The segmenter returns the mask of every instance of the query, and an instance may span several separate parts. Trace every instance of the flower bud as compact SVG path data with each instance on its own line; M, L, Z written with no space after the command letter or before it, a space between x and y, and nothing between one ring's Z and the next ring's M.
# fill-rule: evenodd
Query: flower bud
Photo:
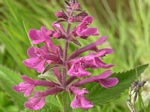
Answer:
M75 8L73 9L79 9L80 8L80 4L79 3L75 3L73 7Z
M53 35L53 37L57 39L61 37L61 33L59 32L55 32Z
M62 11L59 11L55 13L55 16L58 18L62 17L64 15Z

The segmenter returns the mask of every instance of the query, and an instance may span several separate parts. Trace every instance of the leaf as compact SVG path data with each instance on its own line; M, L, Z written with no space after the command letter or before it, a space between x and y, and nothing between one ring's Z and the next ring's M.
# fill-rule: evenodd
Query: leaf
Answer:
M47 103L42 109L38 110L32 110L26 109L20 112L61 112L58 110L60 109Z
M19 109L23 109L24 107L24 103L27 99L23 96L23 94L18 93L12 90L12 86L13 86L20 83L22 80L19 74L16 73L4 67L0 66L0 82L3 88L6 92L11 98L19 108Z
M101 105L108 102L113 99L116 98L121 95L122 91L123 92L130 87L131 83L139 76L140 76L140 75L148 66L148 64L145 65L142 65L129 71L124 72L120 73L114 73L113 72L112 77L117 77L119 81L119 83L115 86L109 89L104 88L99 85L98 83L94 83L85 85L85 87L86 87L88 91L89 89L89 94L87 95L87 99L94 103L96 105Z

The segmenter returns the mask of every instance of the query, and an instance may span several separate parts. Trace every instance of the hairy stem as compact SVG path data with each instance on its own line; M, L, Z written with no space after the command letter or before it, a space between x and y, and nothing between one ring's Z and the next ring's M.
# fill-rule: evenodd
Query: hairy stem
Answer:
M67 61L66 63L67 59L67 55L69 43L68 40L65 40L65 45L63 53L63 64L64 64L62 78L62 84L65 89L66 86L66 81L67 67ZM70 29L71 25L72 24L68 23L67 32L67 38L69 38Z
M63 64L64 64L62 78L62 85L65 90L67 84L66 83L66 76L68 67L67 64L67 56L69 43L68 40L65 40L65 46L63 52ZM69 36L71 25L72 24L68 23L67 32L67 38L69 38ZM66 104L62 95L62 99L64 103L64 112L67 112L66 108Z

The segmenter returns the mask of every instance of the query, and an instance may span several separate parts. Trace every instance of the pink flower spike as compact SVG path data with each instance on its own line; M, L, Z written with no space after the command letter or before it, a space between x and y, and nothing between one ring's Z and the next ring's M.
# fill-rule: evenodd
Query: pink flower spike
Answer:
M30 99L26 102L25 102L24 106L29 109L32 110L40 110L45 104L45 97L33 97L29 98Z
M71 90L75 95L75 97L73 101L71 102L70 106L73 108L77 108L88 109L93 107L93 104L84 97L84 94L87 94L89 92L84 89L80 90L78 88L74 87L72 87Z

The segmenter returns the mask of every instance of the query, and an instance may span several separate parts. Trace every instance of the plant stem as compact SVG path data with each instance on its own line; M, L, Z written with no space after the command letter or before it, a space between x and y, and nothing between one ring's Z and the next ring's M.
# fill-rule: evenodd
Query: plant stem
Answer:
M63 64L64 64L62 78L62 84L65 89L66 86L66 81L67 67L67 61L66 63L67 59L67 56L69 43L68 40L65 40L65 45L63 53ZM69 38L70 29L71 25L72 24L68 23L67 32L67 38Z

